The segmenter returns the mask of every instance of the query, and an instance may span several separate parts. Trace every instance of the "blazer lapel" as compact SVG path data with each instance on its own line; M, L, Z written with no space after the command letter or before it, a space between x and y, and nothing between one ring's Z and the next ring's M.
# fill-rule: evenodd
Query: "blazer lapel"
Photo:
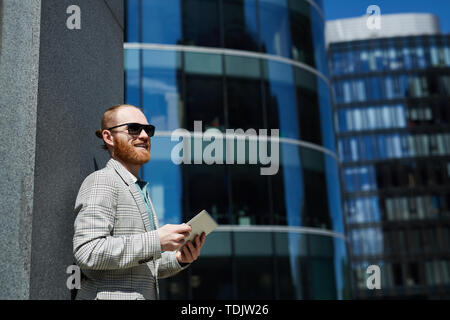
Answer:
M141 216L144 223L145 231L151 231L151 227L149 219L147 210L139 191L136 185L137 178L133 175L127 170L117 161L113 159L110 159L106 166L114 169L119 175L128 187L136 203ZM157 261L153 260L146 265L150 268L150 270L154 277L157 277L158 270L160 259ZM154 225L158 228L156 216L152 203L150 202L153 213Z
M152 212L152 216L154 223L155 228L158 229L158 224L157 219L158 221L156 214L156 210L155 212L154 207L150 197L151 196L147 194L150 205ZM161 259L156 259L158 260L154 261L155 265L155 274L157 274L160 262L161 262Z
M151 231L151 227L147 212L146 207L140 194L140 193L135 184L138 179L135 177L127 170L116 160L111 158L108 162L106 166L114 169L122 179L128 187L135 201L139 211L142 219L144 223L145 231Z
M131 184L133 185L129 185L129 189L133 197L137 204L140 213L144 223L145 230L147 231L151 231L151 225L149 219L147 210L140 193L135 184Z

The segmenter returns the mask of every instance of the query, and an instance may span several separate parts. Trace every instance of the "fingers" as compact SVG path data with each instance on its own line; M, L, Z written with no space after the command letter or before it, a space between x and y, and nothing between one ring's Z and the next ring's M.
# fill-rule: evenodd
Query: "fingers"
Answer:
M178 226L177 224L174 231L178 233L188 233L188 234L192 231L192 227L189 225L185 223L179 225Z
M182 245L184 244L185 236L181 234L176 234L172 237L171 244L171 248L172 250L176 250L178 248Z
M194 244L190 241L188 241L183 248L183 252L187 261L190 263L194 261L198 258L200 251L198 247L199 246L194 246ZM198 241L198 236L195 237L197 238L193 241Z
M192 245L190 241L183 247L183 253L187 262L190 263L195 260L193 257L191 250L191 247L190 249L189 245L193 246Z
M203 232L200 238L200 242L201 242L200 248L204 245L206 238L206 234Z
M176 236L175 234L173 241L177 243L178 244L183 244L185 239L185 236L181 234L177 234Z
M185 238L189 236L190 233L188 232L184 232L179 234L181 235Z
M201 246L201 241L199 236L197 235L195 238L195 240L196 248L200 248Z
M184 263L191 263L194 261L199 257L201 249L205 241L206 236L204 232L200 236L196 235L193 241L187 241L183 247L180 251L180 261Z

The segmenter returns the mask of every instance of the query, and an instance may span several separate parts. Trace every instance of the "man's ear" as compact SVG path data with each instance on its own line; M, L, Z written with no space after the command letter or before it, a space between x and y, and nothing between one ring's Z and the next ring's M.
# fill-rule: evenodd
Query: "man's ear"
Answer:
M103 130L102 133L102 137L106 145L112 147L114 146L114 139L112 133L108 130Z

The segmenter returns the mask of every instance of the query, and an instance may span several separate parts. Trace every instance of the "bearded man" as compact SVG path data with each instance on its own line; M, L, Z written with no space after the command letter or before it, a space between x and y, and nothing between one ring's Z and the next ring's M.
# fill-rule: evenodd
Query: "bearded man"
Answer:
M107 149L111 157L106 167L89 175L82 184L75 203L75 211L76 217L74 225L73 250L75 260L83 275L77 299L159 299L158 279L169 277L188 267L199 255L205 240L205 234L198 236L191 242L183 243L192 228L186 224L158 226L157 217L147 190L148 183L139 178L139 171L142 165L150 160L151 138L154 134L155 127L149 124L143 112L137 107L130 105L117 105L106 110L101 121L101 128L95 134L104 141L103 149Z

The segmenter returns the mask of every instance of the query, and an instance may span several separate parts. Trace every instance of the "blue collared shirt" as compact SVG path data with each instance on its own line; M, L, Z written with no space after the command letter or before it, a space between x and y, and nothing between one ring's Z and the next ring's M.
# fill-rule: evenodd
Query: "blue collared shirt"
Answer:
M146 207L148 215L152 230L156 229L154 224L152 207L151 206L148 196L147 190L148 182L141 180L136 180L136 185L140 193Z

